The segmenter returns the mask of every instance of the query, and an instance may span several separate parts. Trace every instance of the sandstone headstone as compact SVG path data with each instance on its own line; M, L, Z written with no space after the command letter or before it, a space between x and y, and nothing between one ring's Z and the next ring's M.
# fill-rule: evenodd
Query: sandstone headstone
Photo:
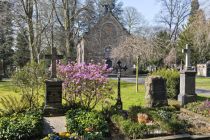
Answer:
M0 59L0 82L3 78L3 61L4 60Z
M210 77L210 61L208 61L204 64L197 64L197 75L199 76Z
M146 101L146 106L149 107L159 107L168 105L167 95L166 88L166 82L162 77L158 76L150 76L148 77L147 77L145 81L146 93L145 97Z

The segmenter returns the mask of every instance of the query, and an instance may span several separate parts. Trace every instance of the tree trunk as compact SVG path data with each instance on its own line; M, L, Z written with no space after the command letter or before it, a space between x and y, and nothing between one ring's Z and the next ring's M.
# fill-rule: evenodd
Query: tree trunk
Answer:
M138 86L139 72L139 56L137 56L136 70L136 92L140 91L137 89L139 89Z
M69 0L64 0L64 4L63 2L64 8L64 25L65 39L66 56L67 60L69 56L70 58L70 18L69 7L70 9L69 4Z
M30 54L30 58L31 62L35 60L35 55L34 51L35 53L34 42L34 37L33 24L32 19L28 18L27 22L28 20L28 24L29 38L29 44Z

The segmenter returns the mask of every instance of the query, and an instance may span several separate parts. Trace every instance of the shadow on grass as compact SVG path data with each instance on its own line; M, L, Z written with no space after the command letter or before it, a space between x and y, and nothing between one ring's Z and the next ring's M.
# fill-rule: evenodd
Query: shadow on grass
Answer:
M210 97L197 96L197 101L206 101L207 99L210 100Z

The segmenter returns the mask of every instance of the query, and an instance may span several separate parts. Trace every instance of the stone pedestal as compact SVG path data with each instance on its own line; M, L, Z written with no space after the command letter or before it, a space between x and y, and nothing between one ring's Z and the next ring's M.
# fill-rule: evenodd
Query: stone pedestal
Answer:
M47 80L46 82L46 86L45 103L44 112L45 116L56 116L61 115L63 114L62 101L62 81L60 81L56 79L54 80Z
M158 76L150 76L146 78L145 83L146 93L145 97L146 101L146 106L149 107L156 107L167 106L168 104L166 88L166 82L162 77Z
M196 101L196 96L197 96L195 92L195 83L196 71L194 70L182 70L180 73L180 94L178 96L178 100L182 106L188 103Z

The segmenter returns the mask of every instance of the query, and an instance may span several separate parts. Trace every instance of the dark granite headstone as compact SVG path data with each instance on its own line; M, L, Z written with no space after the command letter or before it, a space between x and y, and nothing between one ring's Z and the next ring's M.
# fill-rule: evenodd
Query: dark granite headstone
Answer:
M145 81L146 93L145 97L146 101L146 106L149 107L159 107L168 105L167 97L166 86L166 82L162 77L158 76L150 76L148 77L147 77Z
M62 57L61 55L57 55L56 48L52 48L52 55L46 55L45 57L49 59L51 59L51 65L52 69L51 72L51 76L49 80L46 80L46 87L45 104L44 111L45 115L50 116L61 115L63 113L62 104L62 81L61 81L57 79L56 70L56 60L58 59L62 59Z
M182 70L180 73L180 92L178 96L178 100L182 106L188 103L196 101L196 96L197 96L195 92L195 83L196 71L194 70Z
M55 106L60 106L61 101L62 99L62 95L61 97L62 93L62 88L61 84L62 86L62 81L53 81L47 80L49 81L46 81L47 88L46 103L49 104L55 104Z

